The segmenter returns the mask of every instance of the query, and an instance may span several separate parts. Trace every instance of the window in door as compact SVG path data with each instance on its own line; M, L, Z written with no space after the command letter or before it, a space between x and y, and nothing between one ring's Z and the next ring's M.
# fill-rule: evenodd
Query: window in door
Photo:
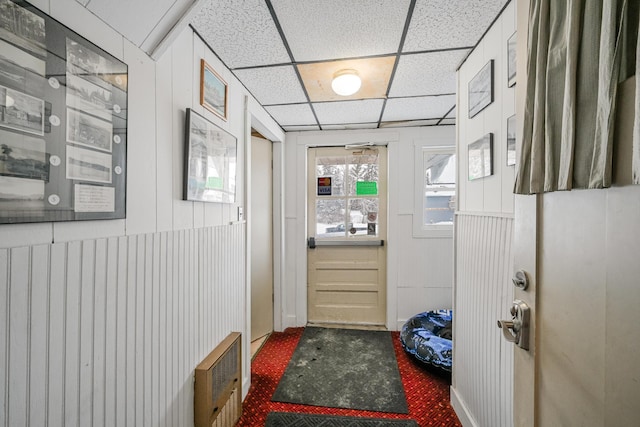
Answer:
M316 157L316 193L318 197L315 204L316 224L316 238L356 238L364 236L371 237L379 236L378 218L379 206L379 180L378 149L368 149L354 152L345 151L344 155ZM323 194L324 188L328 193Z

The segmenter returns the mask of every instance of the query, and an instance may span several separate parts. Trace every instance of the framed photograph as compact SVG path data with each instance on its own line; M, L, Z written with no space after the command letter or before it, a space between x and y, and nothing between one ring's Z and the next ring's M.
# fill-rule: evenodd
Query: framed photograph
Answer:
M187 109L186 114L185 160L184 172L185 171L183 196L184 200L207 202L230 203L235 203L237 148L236 138L191 109Z
M19 135L13 132L0 130L0 175L45 181L49 181L49 165L46 152L44 139L34 137L25 135Z
M468 84L469 119L475 116L493 102L494 95L493 90L494 61L490 60L474 77Z
M66 174L67 179L92 182L96 182L110 184L112 181L112 159L111 155L81 148L71 146L67 146L66 153Z
M90 115L83 112L67 108L67 142L82 145L103 151L112 152L112 136L113 130L112 123Z
M126 91L128 82L126 65L114 58L110 58L104 53L98 53L99 49L92 49L86 43L82 43L70 38L66 38L66 68L68 72L74 75L81 76L107 89L114 87Z
M516 36L517 32L513 32L515 33L508 39L507 44L507 69L508 83L508 87L513 87L516 83L516 42L517 38Z
M221 118L227 121L227 96L228 86L221 76L217 73L208 65L204 59L201 59L200 104Z
M69 106L101 118L110 122L112 121L112 115L111 111L112 105L112 92L89 81L75 75L68 73L66 75L66 85L67 83L66 98L67 106Z
M493 134L489 133L480 139L472 143L468 147L468 179L471 181L492 175L493 173L492 167L493 163L492 159L493 143Z
M514 115L507 119L507 166L514 166L516 162L516 116Z
M44 135L44 126L45 110L44 100L29 95L20 91L14 90L4 86L0 86L0 126L20 131L42 136Z
M120 219L126 217L126 203L128 66L26 1L0 0L0 224L87 220Z
M46 41L45 18L9 0L0 0L0 38L1 38L25 51L32 53L39 57L44 58L46 55Z

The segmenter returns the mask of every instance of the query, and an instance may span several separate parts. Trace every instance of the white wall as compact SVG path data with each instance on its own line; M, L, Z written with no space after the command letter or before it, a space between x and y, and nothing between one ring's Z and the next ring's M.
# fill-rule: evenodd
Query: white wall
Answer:
M283 288L283 327L306 325L306 306L307 261L306 232L306 153L308 147L352 144L366 142L388 144L388 189L389 193L387 259L387 327L392 330L398 330L410 316L426 310L450 308L452 304L453 238L413 238L414 190L414 145L454 146L454 128L450 126L351 131L332 131L287 133L287 142L285 146L285 274Z
M189 29L184 30L157 63L74 0L38 0L35 5L129 65L127 192L127 218L122 220L8 225L0 225L0 312L5 313L0 322L0 425L191 425L193 421L193 369L229 332L240 330L244 336L243 345L248 348L249 296L246 290L246 225L230 223L236 219L237 207L245 205L245 147L252 121L282 142L285 134L251 96L245 103L246 90ZM182 201L184 119L187 106L196 110L238 138L237 199L234 205L208 204ZM229 83L228 121L222 121L199 106L199 60L204 57ZM243 392L248 392L250 354L245 351L243 363Z
M514 166L506 166L507 119L515 113L515 88L507 86L507 40L514 33L516 20L515 2L511 2L458 70L458 109L457 142L459 189L459 210L456 214L455 261L454 341L452 391L452 404L464 426L511 426L513 421L513 345L505 341L496 325L496 319L507 318L513 295L511 280L513 269L513 256L512 251L514 199L512 192L514 180ZM468 114L468 83L490 60L494 60L494 102L472 119ZM468 180L468 146L488 133L493 133L493 175L472 181Z

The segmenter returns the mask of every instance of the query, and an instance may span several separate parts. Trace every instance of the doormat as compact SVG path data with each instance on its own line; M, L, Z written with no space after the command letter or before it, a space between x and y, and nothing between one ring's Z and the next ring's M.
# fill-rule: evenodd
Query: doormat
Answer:
M364 427L419 427L416 421L412 420L399 420L375 418L364 418L348 416L321 415L296 413L270 412L267 416L265 427Z
M306 327L298 345L272 398L273 401L319 406L407 414L408 408L394 350L390 332Z

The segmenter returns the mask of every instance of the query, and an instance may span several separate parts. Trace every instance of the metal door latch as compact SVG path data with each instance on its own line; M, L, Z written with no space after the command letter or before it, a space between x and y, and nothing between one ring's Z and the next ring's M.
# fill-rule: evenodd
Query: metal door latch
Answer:
M509 312L513 315L511 320L498 320L497 323L498 327L502 329L503 335L507 341L512 342L525 350L529 350L530 311L530 309L526 303L520 300L514 300Z

